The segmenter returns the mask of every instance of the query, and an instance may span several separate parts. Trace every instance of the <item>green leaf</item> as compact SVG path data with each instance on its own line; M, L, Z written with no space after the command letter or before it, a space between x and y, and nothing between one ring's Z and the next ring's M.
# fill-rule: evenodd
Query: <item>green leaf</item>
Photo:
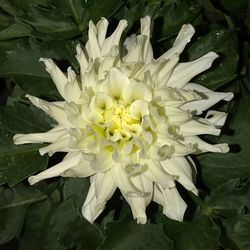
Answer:
M35 6L29 8L27 14L22 16L21 20L33 26L36 31L47 34L48 36L52 38L56 38L57 40L70 38L80 34L77 26L74 22L73 23L71 18L62 14L58 12L56 8L47 9L43 7Z
M246 214L248 215L243 215L232 217L227 219L223 219L222 222L226 232L226 238L223 243L224 243L223 246L231 249L244 250L249 250L250 248L250 243L249 239L250 231L250 214Z
M47 73L43 64L38 61L42 57L55 59L66 64L66 68L70 65L77 69L79 66L75 58L75 43L68 41L55 42L55 41L41 43L33 39L31 39L25 42L23 40L16 43L10 43L8 44L4 42L0 43L0 77L12 77L13 81L21 87L24 92L37 96L45 96L54 99L58 99L60 98L55 86L48 73Z
M250 208L250 180L248 179L242 179L238 178L238 179L231 180L218 186L212 190L210 195L205 199L205 203L211 208L213 212L222 216L229 216L236 215L237 211L241 209L246 206Z
M89 179L87 178L64 178L61 180L63 184L63 188L62 191L64 200L72 199L74 204L77 209L81 209L81 208L86 197L89 189Z
M249 3L249 1L247 0L240 0L236 1L226 0L221 0L219 1L223 8L229 11L238 11L236 10L244 11L244 8L247 8L247 6Z
M174 250L199 250L203 249L210 250L214 250L219 249L219 231L216 225L211 221L209 217L205 216L201 216L197 218L191 222L179 222L169 219L163 215L160 215L158 219L159 222L163 223L166 234L174 241Z
M25 94L30 94L36 96L44 96L53 100L59 100L62 98L61 97L52 80L52 79L40 77L32 76L17 76L12 79L17 85L21 87L21 88Z
M137 250L142 249L149 250L153 249L162 250L168 249L169 250L173 249L173 244L171 240L165 235L162 225L147 224L143 225L138 225L135 221L129 220L131 221L125 220L127 221L112 222L107 224L107 237L103 245L101 246L100 250L125 250L130 249Z
M14 0L8 1L10 0L1 0L0 5L1 9L5 12L13 16L18 16L24 13L19 7L18 5L18 1L19 3L21 2L22 4L22 1Z
M34 206L29 209L24 231L20 241L21 249L46 250L58 249L62 250L73 249L96 249L101 242L102 238L97 228L87 222L78 214L73 205L71 200L65 201L59 204L55 204L48 200L40 204Z
M250 161L249 146L250 130L245 128L248 128L250 121L250 108L249 110L250 102L250 97L248 92L242 88L242 97L238 100L239 104L236 111L233 115L233 121L230 127L234 132L234 136L223 135L217 143L223 142L231 144L238 144L240 147L240 152L236 153L219 154L215 153L211 154L204 154L197 157L201 166L201 170L202 178L204 182L207 186L211 188L221 184L222 183L234 178L241 177L243 178L250 175Z
M190 0L176 0L174 1L167 1L165 2L163 7L162 7L159 15L163 17L162 31L162 36L161 40L164 40L178 33L180 29L183 24L191 22L197 17L201 10L201 6L196 2L198 1Z
M26 187L23 185L19 185L14 188L10 189L5 187L0 187L0 226L1 224L0 231L0 244L3 244L9 241L15 237L18 237L22 229L26 213L29 206L35 203L43 200L47 198L47 196L43 194L38 190L31 187Z
M30 175L42 169L46 168L48 159L47 155L42 157L38 154L38 149L42 146L37 144L29 145L14 145L13 140L13 136L18 133L23 133L42 132L46 131L50 129L51 120L42 112L35 108L30 109L29 107L19 104L15 106L9 106L4 108L0 108L0 178L0 184L7 183L11 186L13 186Z
M193 80L195 82L214 90L233 80L236 76L236 72L238 63L237 42L237 36L234 30L213 30L206 35L198 38L197 42L192 42L188 52L190 60L195 60L207 53L211 51L218 53L220 57L215 61L214 65L217 65L207 72L201 74Z
M50 42L45 42L41 43L34 39L24 40L19 42L12 47L6 48L6 43L0 43L0 54L1 58L0 63L0 76L30 76L37 77L50 78L49 74L45 70L43 63L39 63L39 58L44 57L51 58L59 60L68 60L70 64L74 66L77 65L76 59L74 58L75 54L75 43L67 41L57 42L54 41Z
M21 22L17 22L15 23L14 23L4 29L0 31L0 40L4 40L16 38L21 37L30 36L32 31L32 28L28 25Z

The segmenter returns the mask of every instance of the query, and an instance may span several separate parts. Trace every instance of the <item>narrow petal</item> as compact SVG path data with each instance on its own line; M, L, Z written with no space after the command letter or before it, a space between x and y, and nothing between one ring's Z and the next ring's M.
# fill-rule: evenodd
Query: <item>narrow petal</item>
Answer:
M202 140L198 137L197 136L194 136L190 137L186 137L185 136L183 144L196 144L199 152L212 152L221 153L225 153L229 152L229 148L228 144L225 143L221 144L215 144L213 145L206 142Z
M181 221L183 221L184 214L187 207L186 203L183 200L179 194L176 188L167 189L169 188L164 189L159 185L156 186L154 190L154 201L155 201L163 206L163 213L168 217L174 220Z
M96 173L95 178L95 190L97 201L97 202L101 204L105 204L107 200L109 200L113 194L117 186L114 183L112 175L110 171L107 171L103 173Z
M106 35L108 27L108 23L109 24L107 19L103 17L102 17L100 21L98 22L96 26L97 30L97 36L100 47L102 47L105 40Z
M101 50L97 36L97 31L96 27L93 22L94 21L90 21L89 24L88 37L89 39L86 44L85 47L88 53L89 58L93 60L97 58L101 58Z
M184 136L189 136L206 134L215 135L219 135L221 131L221 130L211 125L204 124L200 122L195 120L192 120L188 122L180 125L179 133L183 135Z
M156 183L160 184L163 188L170 188L175 187L175 185L174 178L170 175L163 171L163 170L159 162L150 160L146 160L148 166L146 171L144 172L143 173L144 176L153 182Z
M82 213L85 218L91 223L98 217L100 213L104 210L106 202L110 199L114 192L116 188L116 186L113 181L112 174L108 171L105 173L98 173L91 177L91 185L89 189L87 197L83 205L82 209Z
M142 17L140 21L141 23L141 35L145 36L146 37L144 45L143 54L143 62L148 63L153 59L153 50L150 41L150 28L151 20L149 16L145 16L143 19Z
M232 100L233 96L234 96L232 92L214 92L207 88L198 84L190 83L185 86L185 89L188 89L196 91L201 94L205 95L205 98L200 100L198 100L184 104L181 108L184 110L186 110L195 111L197 115L201 114L204 110L206 110L211 107L215 104L222 100L227 101L228 101Z
M78 150L76 149L69 148L69 136L68 134L58 140L45 147L40 148L39 151L40 155L45 155L47 152L51 157L54 153L59 152L72 152Z
M67 170L62 174L61 175L61 176L66 177L76 177L81 178L88 177L96 173L91 169L89 161L83 160L78 164L78 165Z
M136 194L131 193L127 196L125 196L126 201L127 201L131 208L134 220L135 219L136 219L138 224L145 224L147 220L146 212L146 208L147 206L150 202L152 198L153 190L153 182L144 177L140 175L134 177L132 177L131 180L134 186L136 186L139 190L143 190L142 191L141 197Z
M127 21L125 20L121 20L118 25L116 29L112 34L110 37L106 38L104 42L103 43L102 50L102 54L103 56L107 54L111 49L111 48L115 46L119 46L120 40L122 33L125 29L127 26Z
M160 163L163 168L166 172L167 173L173 176L175 176L176 180L188 190L193 192L194 194L198 195L198 191L194 184L193 177L196 173L194 172L194 168L193 164L191 168L191 166L187 160L183 157L174 157L174 158L163 161Z
M58 90L58 91L62 97L66 100L67 100L67 97L64 90L66 83L67 85L68 80L64 73L61 71L53 61L53 60L45 58L40 58L39 61L44 63L46 67L46 70L50 75L56 86Z
M104 209L104 206L97 206L97 202L95 194L95 187L94 176L92 176L90 180L91 180L91 184L89 188L87 196L84 203L82 207L82 213L83 217L91 223L93 223L95 219L99 216Z
M80 44L77 44L76 48L76 52L77 52L76 56L75 56L80 66L80 69L81 79L82 77L83 76L85 72L88 67L88 62L86 57L82 49Z
M211 67L212 63L218 56L215 52L210 52L208 53L202 57L194 61L186 63L182 63L178 64L176 68L174 70L167 84L167 86L172 87L182 88L195 76L206 70Z
M66 171L69 169L78 165L82 159L82 153L81 152L77 152L73 153L68 153L64 160L58 164L36 175L28 177L29 184L32 185L42 180L46 179L63 175L65 171Z
M76 75L74 71L70 66L67 71L68 75L68 82L65 86L64 90L65 94L66 97L67 95L67 99L69 102L72 101L78 104L81 104L83 100L81 100L82 94L82 92L79 84L77 78L76 80Z
M215 126L222 127L225 123L227 117L227 113L223 112L221 112L213 110L209 110L206 115L204 120L205 120L210 124Z
M189 43L191 39L195 32L195 31L192 25L190 24L184 24L181 28L181 29L173 45L173 47L163 54L160 58L168 59L177 53L180 54L182 53L187 43Z
M67 134L68 130L60 126L56 126L56 127L52 129L47 132L43 133L39 133L23 134L16 134L13 139L16 145L30 143L43 143L45 142L50 143L55 141L66 134Z
M61 125L67 127L71 126L71 123L68 121L67 116L65 112L64 107L65 102L48 102L38 98L30 95L26 95L27 98L31 101L33 105L41 109L54 119Z

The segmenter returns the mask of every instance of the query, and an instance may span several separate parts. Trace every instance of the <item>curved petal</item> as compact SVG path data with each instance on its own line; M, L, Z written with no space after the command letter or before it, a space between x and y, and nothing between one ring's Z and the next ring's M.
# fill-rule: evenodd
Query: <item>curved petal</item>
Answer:
M195 31L192 25L190 24L184 24L181 28L181 29L173 45L173 47L163 54L160 58L168 59L174 55L175 53L181 54L185 47L187 43L189 43L191 39L195 32Z
M213 145L206 142L202 140L198 137L197 136L193 136L191 137L185 137L183 143L186 144L196 144L197 146L197 148L200 153L203 152L212 152L221 153L225 153L229 152L229 148L228 144L225 143L221 144L215 144Z
M176 66L167 84L167 86L172 87L182 88L195 76L206 70L211 67L212 63L218 56L215 52L210 52L195 61L185 63L181 63Z
M160 184L163 188L171 188L176 186L174 180L174 179L171 175L164 172L160 164L160 162L156 161L149 160L145 160L146 163L147 161L147 170L144 172L143 173L144 176L153 182L156 183Z
M174 157L174 158L163 161L160 163L163 168L165 171L167 173L173 176L175 176L176 180L188 190L193 192L194 194L198 195L198 191L194 184L193 179L193 175L196 173L193 173L193 169L191 167L189 163L185 158L186 157Z
M65 171L66 171L76 166L81 162L82 158L82 153L78 151L79 152L69 153L67 154L63 161L59 163L54 166L49 168L42 172L36 175L28 177L29 184L32 185L42 180L46 179L63 175Z
M64 107L65 102L48 102L38 98L30 95L26 95L27 98L31 101L33 105L41 109L54 119L61 125L67 127L71 126L71 124L67 117Z
M52 59L42 58L40 58L39 61L44 63L46 67L46 70L50 75L55 84L58 91L62 97L66 100L67 100L67 96L65 93L65 86L68 82L68 80L64 73L61 71L53 61Z
M163 213L168 217L174 220L181 221L183 221L184 214L187 207L186 203L184 201L179 194L176 188L172 188L168 189L169 188L164 189L159 185L157 185L157 188L155 185L154 192L154 201L155 201L163 206Z
M197 100L192 102L186 103L181 107L181 109L186 110L195 111L197 115L201 114L204 110L206 110L215 104L222 100L228 101L232 100L232 99L234 95L232 92L214 92L207 88L203 86L193 83L188 83L185 87L185 89L189 89L205 95L205 99Z
M43 142L51 143L57 140L66 134L67 134L68 130L65 128L61 126L57 126L52 129L46 132L42 133L21 134L16 134L13 138L14 142L16 145L30 143L45 143Z
M106 202L110 199L114 192L116 188L116 186L113 180L111 173L108 171L104 173L98 173L91 177L91 185L89 189L87 197L83 205L82 210L82 214L91 224L98 217L100 213L104 210Z
M118 25L116 29L112 34L110 37L106 38L104 42L103 41L102 50L102 54L103 56L107 54L111 49L111 48L115 46L119 46L120 40L122 33L128 25L126 20L121 20Z

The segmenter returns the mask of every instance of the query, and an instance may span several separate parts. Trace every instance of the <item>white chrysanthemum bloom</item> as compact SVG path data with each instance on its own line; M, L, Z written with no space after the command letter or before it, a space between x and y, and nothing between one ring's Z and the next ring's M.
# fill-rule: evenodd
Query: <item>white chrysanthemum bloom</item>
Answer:
M233 98L233 93L214 92L202 86L189 82L193 77L209 68L218 55L211 51L195 61L183 63L178 62L180 54L193 35L195 29L189 24L183 25L171 49L158 58L154 60L150 39L150 17L141 18L141 34L128 37L122 45L120 41L122 33L128 24L125 20L121 20L113 34L106 38L108 22L104 17L96 25L90 20L89 27L89 39L84 49L78 45L76 49L77 53L76 57L80 65L80 77L70 67L65 75L51 59L40 58L53 80L59 92L65 101L49 102L30 95L26 95L34 105L44 111L59 124L46 133L20 134L15 135L14 140L15 144L34 143L51 143L39 150L41 155L48 153L50 156L56 152L68 152L62 162L34 176L28 177L31 185L45 179L57 176L70 177L90 177L91 184L85 201L82 208L82 214L88 221L93 222L104 209L106 203L118 187L131 208L134 217L138 223L146 223L147 218L145 212L146 207L152 200L163 206L163 213L170 218L181 221L187 206L176 189L176 181L197 196L198 192L192 181L192 169L196 169L189 155L206 152L215 152L224 153L229 151L228 144L211 145L201 140L198 136L203 134L218 135L226 119L226 113L210 110L202 117L197 116L221 100L229 101Z

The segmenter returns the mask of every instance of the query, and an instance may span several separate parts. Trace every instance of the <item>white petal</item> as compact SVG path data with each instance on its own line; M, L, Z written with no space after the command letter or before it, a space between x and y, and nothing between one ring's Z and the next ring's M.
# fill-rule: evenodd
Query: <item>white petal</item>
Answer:
M174 70L167 84L167 86L172 87L182 88L195 76L206 70L211 67L212 63L218 56L215 52L210 52L208 53L202 57L196 60L191 62L183 63L178 64L176 68Z
M163 188L170 188L175 187L175 183L173 177L170 175L164 172L159 162L156 161L146 160L147 164L147 169L143 174L144 176L153 182L156 183L160 184Z
M110 37L106 38L103 44L102 49L102 55L106 55L110 51L112 47L117 46L119 46L120 40L122 33L127 26L127 21L125 20L121 20L118 25L116 29L112 34Z
M167 160L163 161L160 163L164 170L168 173L176 177L176 180L184 186L187 190L191 191L195 194L198 195L198 191L195 186L193 182L193 175L197 174L193 172L194 170L194 166L192 165L193 168L191 168L191 166L187 160L183 157L174 157L174 158Z
M64 91L65 85L67 84L68 80L64 73L61 71L53 61L53 60L45 58L40 58L39 60L40 62L44 62L45 66L46 66L46 70L50 75L56 86L58 90L58 91L62 97L66 100L67 100L67 97Z
M189 136L206 134L215 135L219 135L221 131L221 130L211 125L204 124L200 122L195 120L192 120L188 122L180 125L179 133L183 135L184 136Z
M205 120L210 124L214 125L215 126L221 127L223 126L225 122L227 117L227 113L223 112L221 112L213 110L209 110L206 115L204 120Z
M163 206L163 213L168 217L174 220L181 221L183 221L184 214L187 207L186 203L183 200L179 194L176 188L167 189L169 188L164 189L159 185L156 186L154 190L154 201L155 201Z
M132 176L131 180L134 186L135 186L140 190L142 190L142 193L139 197L137 193L131 193L127 196L125 196L126 201L127 201L131 208L134 220L135 219L136 219L138 224L145 224L147 220L147 217L145 212L147 206L150 202L152 198L153 188L153 182L144 177L140 175L137 176L133 177Z
M91 180L91 185L90 185L86 199L82 207L82 213L83 217L91 223L93 223L95 219L99 216L104 209L104 206L97 206L97 203L95 193L95 184L93 180L93 176L94 177L93 175L90 180Z
M83 76L88 66L88 62L86 57L82 49L80 44L77 44L76 49L77 55L75 56L80 66L80 69L81 77Z
M69 135L65 135L65 136L61 138L56 141L45 147L40 148L39 151L40 155L43 155L47 153L51 156L55 153L58 152L69 152L76 151L76 149L73 149L69 148Z
M39 133L23 134L16 134L13 139L16 145L30 143L36 143L53 142L68 133L67 129L64 128L60 126L56 126L56 127L52 129L47 132L43 133Z
M80 152L76 152L74 153L69 153L68 152L67 157L65 157L63 161L54 166L49 168L42 172L36 175L28 177L29 184L32 185L42 180L54 177L63 175L65 171L66 171L71 168L77 166L80 162L82 158L82 153Z
M93 59L94 62L94 59L102 57L101 56L101 50L97 36L97 31L96 27L93 22L94 21L90 21L89 24L88 37L89 39L86 44L85 47L88 53L90 59Z
M109 72L109 76L107 82L101 86L102 91L103 91L115 98L120 98L125 87L125 86L129 84L129 80L127 76L119 69L115 68L111 68Z
M183 143L185 144L189 144L189 143L193 144L197 144L197 147L199 151L204 152L210 152L225 153L229 152L229 148L228 144L225 143L221 144L217 144L213 145L206 142L202 140L198 137L197 136L194 136L190 137L185 137Z
M131 82L129 85L123 86L122 97L126 102L131 103L136 100L142 100L150 102L152 98L152 96L151 92L147 86L145 84L141 83L137 83Z
M143 19L142 17L140 21L141 23L141 34L144 36L146 36L145 42L143 50L143 62L148 63L153 59L153 52L152 47L150 41L150 26L151 20L149 16L145 16Z
M196 111L197 116L198 115L200 114L205 110L206 110L215 104L222 100L228 101L232 100L233 96L234 96L232 92L214 92L207 88L198 84L190 83L185 86L185 89L190 89L201 93L205 95L206 98L204 99L191 102L184 104L181 108L184 110Z
M109 24L106 18L102 17L100 21L98 22L96 26L97 30L97 34L98 40L100 47L102 47L106 36L108 25Z
M61 176L66 177L76 177L81 178L90 176L96 173L92 170L88 161L84 160L82 160L78 165L67 170L62 174L61 175Z
M195 32L195 31L192 25L190 24L184 24L181 28L181 29L173 45L173 47L163 54L160 58L168 59L177 53L180 54L184 49L187 43L189 43L191 39Z
M165 64L159 71L156 75L155 80L157 82L157 86L166 86L168 83L168 81L172 73L174 68L179 60L179 55L177 54L175 54L168 59L170 60L166 60L165 63Z
M30 95L26 95L26 96L32 103L32 104L41 109L54 119L60 124L67 127L70 126L71 126L71 124L68 120L65 112L64 107L65 102L48 102L38 98Z
M87 197L83 205L82 209L82 213L85 218L91 223L95 222L94 221L104 209L105 207L106 202L110 199L114 192L116 188L116 187L113 181L111 173L108 171L105 173L98 173L91 177L91 185L89 189Z
M93 159L90 163L90 165L93 171L99 172L103 172L108 170L108 169L112 168L115 163L112 158L112 153L110 152L106 152L103 150L104 151L97 153L99 154L95 154Z
M97 201L97 202L101 204L106 203L106 201L110 199L114 192L117 186L114 183L112 175L110 171L107 171L103 173L96 173L95 177L94 175L95 181L95 190Z
M142 100L137 100L135 101L130 105L129 110L130 114L134 117L133 118L140 120L143 116L148 115L149 115L149 112L148 103Z
M64 90L65 96L67 96L67 99L69 102L72 101L78 104L81 104L83 100L81 100L82 94L82 90L81 92L80 86L76 78L76 74L75 73L70 66L68 69L68 83L65 85Z

